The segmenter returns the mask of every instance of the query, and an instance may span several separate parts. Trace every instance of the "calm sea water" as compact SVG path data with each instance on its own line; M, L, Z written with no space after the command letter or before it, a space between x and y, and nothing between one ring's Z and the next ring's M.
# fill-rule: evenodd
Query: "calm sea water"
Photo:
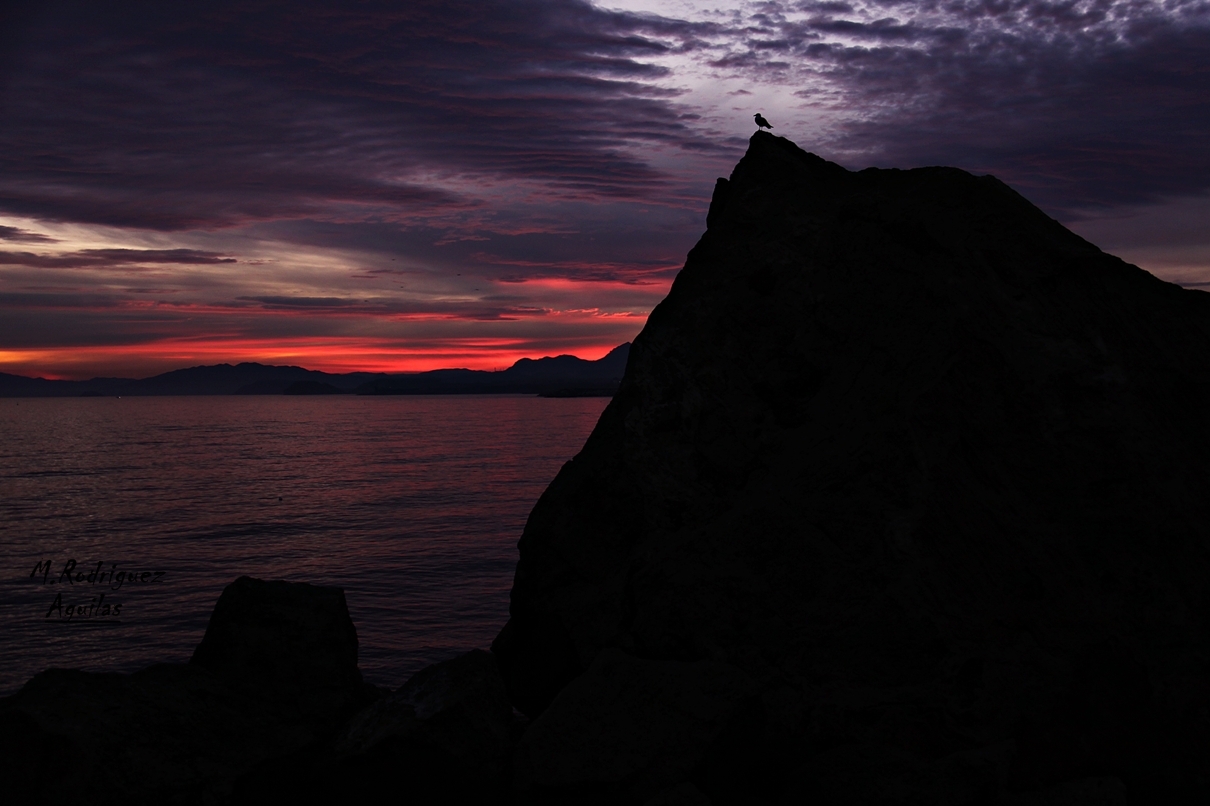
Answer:
M368 681L393 687L427 664L488 644L506 620L518 536L534 503L563 463L578 452L608 400L601 398L559 399L513 396L388 397L312 396L93 399L0 399L0 694L11 693L33 674L50 666L98 671L132 671L155 662L186 662L204 632L210 612L223 587L240 575L342 586L360 639L360 667ZM163 572L158 582L55 582L73 558L77 573L101 572ZM46 560L52 565L48 581L30 574ZM100 615L105 604L122 604L119 617ZM84 615L66 616L68 605L84 605Z

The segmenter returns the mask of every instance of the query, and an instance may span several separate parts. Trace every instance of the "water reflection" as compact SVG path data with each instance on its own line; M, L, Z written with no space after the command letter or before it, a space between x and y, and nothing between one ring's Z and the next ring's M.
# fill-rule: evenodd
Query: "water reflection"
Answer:
M202 634L210 609L224 585L241 575L343 586L359 633L361 666L370 681L394 686L419 667L467 648L486 646L506 617L517 538L532 505L561 465L578 451L608 401L601 398L278 396L0 400L0 579L0 625L5 646L0 693L12 691L37 671L50 666L127 671L158 661L185 661ZM54 581L69 558L81 566L164 571L160 582L109 594L106 601L124 603L120 621L44 618L58 594L86 603L101 591L86 581L43 584L29 577L38 562L52 561Z

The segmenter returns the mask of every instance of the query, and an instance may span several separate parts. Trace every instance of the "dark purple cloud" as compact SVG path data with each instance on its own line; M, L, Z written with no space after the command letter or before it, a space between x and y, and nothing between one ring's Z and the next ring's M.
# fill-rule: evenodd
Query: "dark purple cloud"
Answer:
M159 250L121 249L88 249L50 255L0 250L0 266L18 266L53 269L104 269L127 268L144 264L207 265L237 262L235 258L201 250L179 248Z
M55 242L55 239L45 235L15 227L0 225L0 241L20 242L31 243L48 243Z
M326 314L345 316L404 317L436 317L450 319L482 321L515 319L522 316L529 317L540 316L550 313L538 307L519 305L514 298L509 305L507 300L441 301L404 300L387 298L369 299L267 295L252 297L237 297L235 307L247 307L238 303L252 303L263 310L317 315Z
M694 24L601 11L583 2L419 0L407 3L228 2L203 4L125 3L120 14L98 4L42 3L21 17L3 82L5 116L0 120L0 209L21 215L161 230L208 229L262 219L333 215L339 204L417 213L475 203L457 189L459 176L522 178L573 194L635 198L665 185L668 179L627 147L636 142L710 147L683 119L669 92L650 82L667 72L641 60L693 46Z
M120 12L92 3L28 3L6 12L0 126L0 210L27 216L169 231L229 227L259 220L306 218L343 222L406 218L409 227L437 213L482 206L481 182L524 180L552 194L589 199L673 198L672 177L633 146L671 146L689 153L725 154L734 144L708 133L694 110L680 104L666 68L651 59L699 54L720 70L744 73L759 83L803 81L806 99L816 98L840 117L824 146L847 161L907 165L943 162L1001 174L1055 211L1073 211L1202 190L1210 186L1210 70L1210 5L1202 0L867 0L853 3L768 0L708 23L606 11L579 0L520 0L321 3L305 2L123 3Z
M1210 187L1210 69L1210 3L1136 0L948 0L944 2L857 2L849 11L834 3L765 3L761 23L737 39L717 62L755 77L785 81L788 69L839 95L808 89L799 94L843 114L827 145L847 162L910 166L942 163L996 173L1051 210L1070 218L1095 208L1150 201L1169 195L1197 193Z

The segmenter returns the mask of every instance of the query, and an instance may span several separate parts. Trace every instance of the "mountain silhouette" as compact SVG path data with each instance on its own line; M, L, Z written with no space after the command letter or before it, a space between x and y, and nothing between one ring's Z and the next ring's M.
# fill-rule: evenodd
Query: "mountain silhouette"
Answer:
M44 396L67 397L104 395L111 396L282 394L287 387L298 382L329 383L341 389L350 390L382 373L364 373L332 374L291 366L278 366L247 362L235 365L221 364L175 370L144 379L96 378L84 381L51 380L0 374L0 397L27 397Z
M522 358L506 370L495 372L461 369L447 369L378 378L359 387L358 394L448 394L471 393L521 393L540 394L563 393L571 396L579 392L612 395L624 372L631 344L626 343L615 348L602 358L591 361L568 355L535 359Z
M323 394L326 386L338 392L377 394L539 393L561 389L611 395L623 373L629 349L627 342L594 362L567 355L536 359L522 358L505 371L493 372L458 369L447 369L418 373L396 374L358 372L341 374L327 373L294 366L278 366L256 363L222 364L181 369L144 379L96 378L85 381L48 380L0 373L0 397L93 397L98 396Z

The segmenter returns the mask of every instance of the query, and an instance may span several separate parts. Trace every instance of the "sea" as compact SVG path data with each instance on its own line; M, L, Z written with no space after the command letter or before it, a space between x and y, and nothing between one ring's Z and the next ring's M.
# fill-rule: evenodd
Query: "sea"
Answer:
M489 644L505 623L520 534L533 505L564 463L579 451L609 400L520 396L376 396L370 395L0 399L0 695L11 694L39 671L52 667L127 673L155 663L187 663L223 588L241 575L343 588L359 640L359 665L367 682L395 688L424 666Z

